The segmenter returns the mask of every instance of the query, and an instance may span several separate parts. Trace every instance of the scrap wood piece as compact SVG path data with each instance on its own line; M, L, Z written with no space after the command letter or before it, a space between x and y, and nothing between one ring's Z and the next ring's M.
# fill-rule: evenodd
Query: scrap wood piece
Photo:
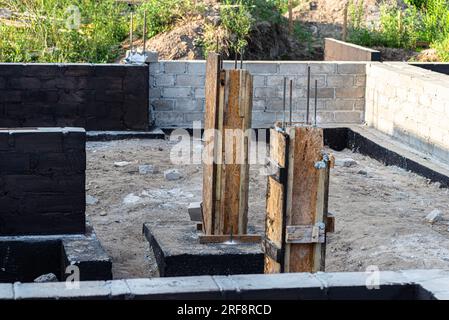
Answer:
M231 242L236 243L259 243L262 241L262 237L259 235L200 235L199 238L200 244L221 243L227 243Z
M303 244L320 243L325 243L325 223L318 223L314 225L307 225L287 226L286 242L289 243Z

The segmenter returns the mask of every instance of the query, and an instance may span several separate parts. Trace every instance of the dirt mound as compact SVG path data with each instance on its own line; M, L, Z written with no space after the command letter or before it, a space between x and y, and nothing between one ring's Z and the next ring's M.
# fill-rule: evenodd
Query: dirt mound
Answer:
M418 53L413 50L398 48L377 47L373 47L372 49L377 50L381 52L381 56L383 61L405 61L414 60L417 54Z
M267 22L263 22L256 24L251 32L248 42L248 46L245 53L245 59L250 60L297 60L320 59L322 56L322 52L309 48L307 43L301 43L297 40L289 36L288 32L284 26Z
M261 22L255 24L248 38L248 45L245 51L245 60L291 60L320 59L322 56L322 52L308 47L307 43L301 43L294 38L290 37L285 27L281 25L267 22ZM175 27L168 31L161 33L147 41L146 49L152 51L158 51L160 60L189 60L204 59L204 49L201 45L201 39L203 38L206 24L211 22L203 18L197 18L193 19L179 21ZM225 59L234 59L232 52L225 44L221 43L221 51ZM141 39L133 44L140 52L144 43ZM127 45L125 41L124 45L125 49Z
M190 59L188 60L201 59L204 57L201 47L196 46L196 41L202 37L203 32L204 20L202 19L196 19L192 21L180 21L176 27L166 32L157 35L149 40L147 44L147 50L159 52L159 58L165 60L173 60Z
M440 62L441 60L436 50L434 49L428 49L424 50L415 56L413 60L415 61L422 62Z

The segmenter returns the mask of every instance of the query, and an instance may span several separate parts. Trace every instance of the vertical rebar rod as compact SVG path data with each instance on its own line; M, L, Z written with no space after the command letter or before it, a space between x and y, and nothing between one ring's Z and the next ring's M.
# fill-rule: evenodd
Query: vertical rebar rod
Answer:
M142 54L145 54L146 50L147 32L147 14L145 9L144 13L144 17L143 32L143 49Z
M238 65L238 54L236 50L235 53L235 62L234 69L237 69Z
M243 60L244 52L244 48L242 48L240 54L240 69L243 69Z
M314 125L317 126L317 101L318 93L317 95L318 89L318 80L315 80L315 89L314 106Z
M306 115L306 123L308 126L309 122L310 104L310 86L311 74L311 70L310 66L308 66L307 83L307 98Z
M284 77L283 88L283 118L282 127L285 128L286 118L286 95L287 81L287 77Z
M130 25L130 52L133 53L133 25L134 23L133 18L133 14L131 11L131 15L130 20L131 18Z
M292 111L293 89L293 81L291 78L290 82L290 86L289 99L289 121L291 127L292 125Z

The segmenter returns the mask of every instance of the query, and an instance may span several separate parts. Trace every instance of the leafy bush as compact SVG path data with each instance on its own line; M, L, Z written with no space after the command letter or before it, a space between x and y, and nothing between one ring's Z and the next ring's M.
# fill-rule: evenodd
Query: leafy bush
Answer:
M2 5L16 13L17 17L7 24L3 22L0 26L0 61L11 62L85 62L100 63L113 61L120 53L119 43L127 36L127 24L123 14L127 8L124 4L120 4L113 0L23 0L4 0Z
M222 25L230 32L231 36L231 40L230 45L231 49L235 52L240 52L243 48L247 46L247 38L251 30L253 19L249 9L248 5L241 0L234 1L230 0L226 0L221 7L221 13L220 11Z
M445 39L443 39L440 41L433 44L432 45L432 49L433 47L436 51L439 58L442 62L449 62L449 35L447 35Z
M150 38L162 32L169 30L172 25L178 20L194 12L197 8L192 0L147 0L137 7L137 22L135 26L138 35L142 36L142 29L144 12L146 12L147 18L147 36Z
M353 0L350 7L350 12L349 41L358 44L368 46L381 46L410 49L415 48L418 42L426 42L435 44L444 39L449 35L449 1L445 0L427 0L423 1L406 1L409 5L404 9L396 5L386 4L381 7L381 16L379 26L367 26L364 20L363 4L359 1L357 5Z
M420 9L425 7L428 0L404 0L405 3L412 6L416 6L415 7Z

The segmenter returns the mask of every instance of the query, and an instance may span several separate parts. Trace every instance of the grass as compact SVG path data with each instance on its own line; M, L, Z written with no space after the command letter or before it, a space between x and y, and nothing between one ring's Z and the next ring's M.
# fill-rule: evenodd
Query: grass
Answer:
M449 1L445 0L408 0L406 8L404 9L396 5L388 4L383 4L381 8L381 16L379 25L375 26L366 24L364 19L363 2L353 0L350 5L350 21L348 41L365 46L382 46L396 48L414 49L420 51L419 44L424 43L428 43L431 47L436 49L439 56L442 61L449 61L448 53L449 23Z
M0 0L0 7L5 7L16 13L12 22L0 21L0 61L7 62L83 62L102 63L112 61L121 54L120 44L127 36L127 20L124 14L128 7L113 0L95 1L91 0Z

